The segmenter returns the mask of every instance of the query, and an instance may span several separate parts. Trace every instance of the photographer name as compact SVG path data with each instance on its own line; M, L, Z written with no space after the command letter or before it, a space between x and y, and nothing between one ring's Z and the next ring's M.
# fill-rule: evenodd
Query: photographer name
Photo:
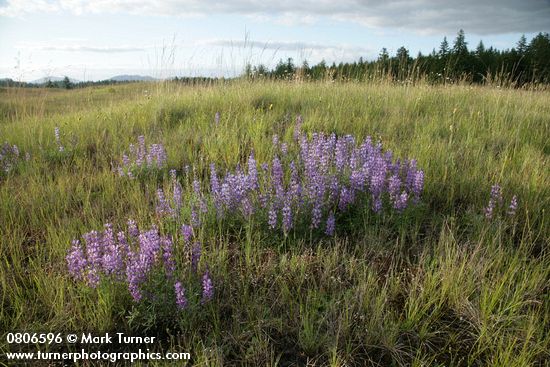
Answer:
M155 337L126 336L124 333L117 333L113 335L106 333L100 336L89 333L83 333L80 339L80 343L87 344L109 344L113 343L126 344L149 344L154 343Z

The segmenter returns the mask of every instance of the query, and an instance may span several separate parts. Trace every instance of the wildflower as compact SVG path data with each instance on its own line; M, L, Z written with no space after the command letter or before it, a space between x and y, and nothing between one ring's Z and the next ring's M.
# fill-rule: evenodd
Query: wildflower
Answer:
M286 200L282 210L282 213L283 229L286 234L292 227L292 211L290 205L290 201Z
M397 211L401 212L402 211L406 208L408 199L408 195L406 191L404 191L398 196L397 196L394 202L394 207Z
M192 226L185 224L181 226L181 228L184 240L187 244L191 242L190 241L193 235L193 230Z
M333 213L330 213L327 219L325 233L327 236L331 236L334 234L335 230L335 217Z
M60 131L59 127L55 127L54 130L55 138L58 148L59 152L63 152L64 150L64 148L62 144L61 143L60 135Z
M275 210L272 206L272 208L270 208L268 215L268 223L271 229L275 229L277 225L277 215Z
M490 219L493 217L493 213L495 208L502 200L502 195L500 185L496 184L492 186L491 191L489 203L485 209L485 214L486 218Z
M80 245L80 240L72 240L72 246L67 255L66 258L67 263L69 272L72 277L76 279L81 279L84 272L87 266L87 261L83 251Z
M130 177L128 178L133 178L132 171L146 169L161 169L167 164L167 156L166 151L163 145L159 143L152 144L147 147L145 143L145 136L139 136L137 145L130 144L129 148L130 154L123 153L121 161L121 165L116 168L116 170L120 175Z
M183 310L187 307L187 300L185 296L185 289L180 281L177 281L174 285L176 300L176 304L178 308L178 309Z
M156 207L156 211L159 216L172 216L174 215L174 211L171 207L168 201L167 201L163 190L159 188L157 191L157 200L158 202Z
M212 299L213 295L213 290L214 292L212 281L209 274L208 270L206 270L202 278L202 298L201 303L204 303L203 304Z
M20 154L19 149L16 145L12 145L6 142L2 145L0 145L0 170L1 170L0 174L3 172L8 173L16 166L20 159ZM25 156L27 161L31 158L28 152Z
M514 195L511 200L510 204L508 208L507 214L511 216L514 216L516 213L518 206L518 202L517 197L518 196Z
M134 220L130 219L129 219L127 223L128 229L128 233L129 233L131 237L136 238L139 236L139 230Z
M175 270L176 266L174 257L173 252L173 244L172 240L168 237L163 237L161 240L161 244L163 252L163 259L166 272L167 276L170 277L172 276Z

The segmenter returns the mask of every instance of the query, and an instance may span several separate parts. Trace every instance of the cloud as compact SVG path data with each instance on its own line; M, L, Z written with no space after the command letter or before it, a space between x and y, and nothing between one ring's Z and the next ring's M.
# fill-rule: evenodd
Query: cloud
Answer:
M225 39L218 39L214 40L207 40L198 42L199 45L227 47L242 48L256 48L270 50L292 51L315 50L323 51L332 50L344 50L355 49L353 50L368 52L369 50L362 47L358 47L346 45L342 45L338 46L334 45L328 45L317 43L286 41L257 41L243 40L237 41Z
M0 0L0 16L17 16L29 13L68 12L75 14L87 14L116 13L177 16L188 16L218 14L235 14L265 19L281 24L312 23L324 17L344 22L355 22L371 28L391 28L416 31L420 33L455 32L460 28L472 33L481 34L526 33L550 30L550 0L467 0L459 2L455 0L306 0L299 1L291 0L163 0L52 0Z
M147 51L147 47L120 46L116 47L103 46L103 47L92 46L78 45L40 45L27 44L16 47L19 49L24 49L36 51L36 50L43 51L77 52L107 53L118 53L139 52Z
M263 63L270 59L269 64L274 64L277 60L291 57L296 61L300 62L304 60L311 62L319 62L323 60L330 62L351 61L355 61L360 57L369 58L375 56L376 52L369 48L346 44L335 45L312 42L288 41L263 41L243 40L214 39L210 40L201 40L194 43L194 47L204 47L210 49L214 47L219 47L223 49L229 49L236 54L243 56L248 62L257 63Z

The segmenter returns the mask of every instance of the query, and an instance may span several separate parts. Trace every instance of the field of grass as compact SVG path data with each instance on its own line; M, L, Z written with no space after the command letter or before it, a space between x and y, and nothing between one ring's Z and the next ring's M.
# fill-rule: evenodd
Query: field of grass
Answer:
M0 177L0 352L15 351L18 347L6 344L6 332L121 332L141 336L157 336L160 342L149 349L191 352L190 365L213 366L225 365L408 366L544 366L550 359L550 270L548 209L550 205L550 92L501 89L485 87L335 83L234 82L209 87L145 84L75 90L0 90L0 143L7 141L31 156ZM269 162L273 156L272 135L290 143L297 115L303 116L302 131L353 135L359 140L371 135L399 158L414 158L424 171L425 185L420 203L399 215L381 213L347 218L347 224L337 223L336 236L271 236L268 229L224 225L203 227L201 269L209 269L215 289L212 301L179 312L154 304L135 304L124 286L104 280L96 290L69 277L65 257L73 239L109 223L122 230L130 217L146 229L156 222L162 233L175 234L175 227L159 218L155 211L157 188L170 186L169 169L176 169L184 184L184 167L188 164L198 177L208 177L209 163L215 163L221 172L243 163L253 150L257 162ZM150 143L162 142L168 151L167 168L132 180L118 176L112 169L140 134ZM504 209L489 219L484 214L493 184L501 185L506 207L514 194L519 202L516 215L507 215ZM60 153L53 133L58 126L64 151ZM175 253L184 251L182 242L176 240ZM20 346L24 350L37 350L32 346ZM51 345L50 351L67 348ZM190 182L182 186L189 193Z

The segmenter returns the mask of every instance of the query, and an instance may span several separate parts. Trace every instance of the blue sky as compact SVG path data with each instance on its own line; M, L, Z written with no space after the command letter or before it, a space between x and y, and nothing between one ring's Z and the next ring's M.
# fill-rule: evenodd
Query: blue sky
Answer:
M413 55L418 52L429 53L446 35L451 43L460 27L465 30L469 47L475 47L481 38L485 44L501 48L512 48L523 33L529 39L537 33L550 31L550 0L523 0L462 1L459 6L449 0L374 1L370 0L312 1L230 0L224 1L202 0L24 0L0 0L0 76L29 81L46 76L68 76L81 80L97 80L120 74L137 74L165 77L177 75L234 75L241 72L245 63L274 65L279 59L291 57L300 64L305 58L312 64L324 59L328 62L376 58L382 47L387 47L391 54L403 44Z

